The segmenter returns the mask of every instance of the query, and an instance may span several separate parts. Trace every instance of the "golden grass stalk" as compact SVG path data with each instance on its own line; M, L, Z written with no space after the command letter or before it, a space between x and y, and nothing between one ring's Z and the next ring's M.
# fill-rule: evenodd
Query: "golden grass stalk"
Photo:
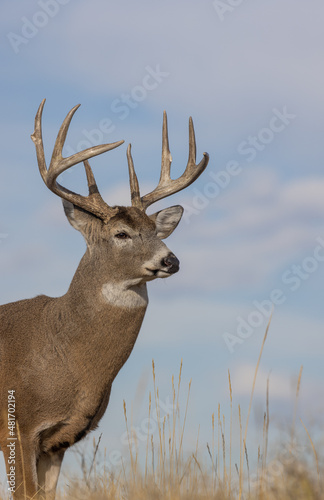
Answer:
M240 437L240 465L239 474L238 472L240 484L241 486L241 477L243 466L243 455L242 446L243 442L242 435L242 420L241 409L240 405L238 405L239 419ZM236 466L237 468L237 465Z
M153 383L154 385L154 392L156 408L157 418L158 427L159 439L159 462L160 468L159 466L160 474L160 484L162 484L162 480L164 473L163 449L162 438L161 420L160 415L159 394L159 390L156 386L155 365L154 360L152 360Z
M155 476L155 471L154 454L154 444L153 433L151 436L151 446L152 462L152 473L154 479Z
M205 477L203 473L202 469L199 462L196 457L195 454L192 454L192 458L193 458L200 472L202 479L205 492L206 498L208 497L208 492L206 484Z
M148 449L149 445L150 427L151 408L151 392L149 392L149 411L148 418L147 437L146 450L145 469L145 484L147 479L148 465Z
M225 489L226 491L227 483L227 479L226 460L226 456L225 437L225 417L223 414L223 420L222 439L223 457L223 481Z
M318 483L318 488L320 485L320 479L319 466L319 462L316 450L313 442L307 428L301 418L300 419L300 420L306 432L312 448L314 455L316 464Z
M94 451L92 462L89 470L88 477L88 482L89 480L93 469L94 473L94 476L96 476L96 458L98 451L100 443L102 437L102 433L101 433L98 439L98 440L97 444L94 437L93 439L93 443Z
M181 431L180 412L179 399L180 393L181 379L182 373L183 359L181 359L179 372L178 385L177 389L176 406L176 415L178 419L178 429L179 435L181 435ZM178 451L175 448L176 458L177 470L177 474L179 473L179 469L180 451L176 452Z
M172 409L173 407L172 416L172 430L171 443L170 464L170 470L172 469L173 471L173 467L175 463L175 456L174 458L175 452L175 434L176 430L177 412L176 399L176 395L174 381L174 377L172 374ZM172 476L172 480L173 482L173 478Z
M191 388L192 378L189 383L189 385L187 399L185 413L183 423L180 440L179 451L178 456L179 454L179 461L182 453L182 449L184 433L187 415L189 402L190 392ZM181 364L182 366L182 361Z
M131 464L131 466L133 478L134 485L136 481L136 466L135 466L133 454L131 444L131 437L129 432L127 416L126 407L126 403L124 399L123 403L124 415L128 441Z
M250 471L249 464L248 453L247 446L245 446L245 455L247 467L248 475L248 484L249 496L250 494Z
M257 375L265 342L267 337L272 317L272 312L268 322L263 340L261 347L260 352L255 371L252 388L247 418L244 435L243 445L244 451L246 447L247 432L250 414L251 412L252 403L256 380ZM241 461L240 475L239 496L239 500L241 500L243 491L243 458Z
M20 453L22 468L23 481L24 495L26 498L26 478L25 474L24 457L23 453L21 437L19 424L17 419L16 423L18 439L20 449ZM20 487L20 485L17 486Z
M231 485L232 479L231 475L232 463L232 422L233 418L232 397L232 388L230 372L228 369L229 390L230 396L230 438L229 459L229 467L228 488L228 492L229 498L231 495Z
M217 468L217 467L215 463L215 415L213 412L212 417L212 455L213 473L213 477L214 491L216 488Z
M166 416L164 416L162 426L162 441L163 447L161 451L162 453L162 465L163 463L162 472L162 484L165 484L165 465L166 455L165 436L165 430L166 420Z
M293 448L293 443L295 436L295 427L297 411L298 401L300 389L302 373L303 369L303 365L301 365L297 382L296 393L294 407L293 419L291 431L291 445Z
M220 474L220 433L221 422L220 413L220 405L218 402L218 444L217 463L217 474L218 480L219 482Z
M268 446L269 423L269 377L267 378L266 401L266 412L264 413L263 436L263 448L261 468L261 473L259 487L260 494L262 495L263 489L264 476L266 469L267 454ZM259 454L258 456L258 463L259 461ZM259 453L260 455L260 450Z
M198 452L199 438L200 429L200 425L199 423L197 436L196 447L195 454L197 457Z

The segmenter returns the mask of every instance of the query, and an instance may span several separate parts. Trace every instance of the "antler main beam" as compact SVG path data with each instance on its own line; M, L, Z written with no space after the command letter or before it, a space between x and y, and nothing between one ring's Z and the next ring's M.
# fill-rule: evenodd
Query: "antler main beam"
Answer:
M131 154L131 145L128 146L127 154L130 176L132 204L145 211L149 206L157 201L176 193L182 190L194 182L206 168L209 160L209 155L203 152L203 158L197 166L196 161L196 142L192 117L189 118L189 156L187 165L183 174L177 179L171 179L170 172L171 168L172 158L169 148L167 116L164 110L163 120L162 141L162 156L160 180L157 187L151 192L141 197L139 192L138 183Z
M89 148L65 158L62 156L62 152L70 124L74 114L80 105L76 106L70 110L62 124L57 136L50 164L48 170L46 165L42 135L42 116L45 100L45 98L40 105L35 118L35 130L31 137L35 145L39 170L45 184L50 190L62 198L90 212L105 221L109 220L117 211L115 208L111 208L102 198L99 192L93 173L89 164L88 159L116 148L121 145L125 141L119 141L114 143L95 146ZM59 175L69 168L83 161L86 172L89 191L89 196L84 196L80 195L61 186L56 180Z

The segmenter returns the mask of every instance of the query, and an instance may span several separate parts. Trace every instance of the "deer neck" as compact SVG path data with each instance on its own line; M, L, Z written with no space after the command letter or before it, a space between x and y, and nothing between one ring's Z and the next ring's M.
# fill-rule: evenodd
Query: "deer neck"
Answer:
M86 311L88 307L93 311L104 310L108 312L112 309L120 308L125 315L125 309L135 313L138 310L145 311L148 304L147 286L141 279L127 278L120 278L115 266L107 256L93 255L88 249L80 262L80 263L73 278L67 294L70 299L79 303Z
M137 339L144 317L148 301L147 296L146 283L141 285L130 282L120 282L115 279L109 279L109 274L107 270L107 262L101 262L99 258L94 258L88 250L81 261L73 278L67 294L59 299L53 306L51 314L56 326L55 330L64 331L65 350L71 358L77 357L77 362L83 366L86 374L90 377L92 372L96 371L102 379L102 384L110 384L129 356Z

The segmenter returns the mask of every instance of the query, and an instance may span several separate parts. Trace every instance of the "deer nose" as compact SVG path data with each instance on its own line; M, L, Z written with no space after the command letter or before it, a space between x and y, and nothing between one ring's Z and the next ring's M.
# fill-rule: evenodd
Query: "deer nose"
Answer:
M179 266L180 262L179 261L175 255L170 253L168 256L163 259L161 263L163 267L167 267L167 271L172 274L178 272L179 270Z

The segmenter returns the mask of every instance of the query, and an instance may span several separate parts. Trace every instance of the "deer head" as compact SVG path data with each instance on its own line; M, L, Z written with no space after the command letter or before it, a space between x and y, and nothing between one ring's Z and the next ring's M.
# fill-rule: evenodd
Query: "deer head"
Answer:
M156 189L141 197L129 143L127 153L132 207L110 206L101 197L88 159L120 146L124 141L92 147L66 158L62 157L62 152L71 120L79 105L71 109L60 128L55 144L49 168L47 170L43 145L41 121L45 98L39 107L35 120L35 130L32 136L35 145L40 173L47 187L54 193L62 198L66 215L72 226L82 233L86 241L90 254L106 261L107 276L102 277L103 285L107 283L109 270L109 281L122 281L131 287L159 277L166 278L179 270L179 261L161 240L167 238L177 226L183 214L183 208L178 205L167 208L151 215L146 214L147 208L155 202L182 190L196 180L207 166L209 157L205 152L200 164L196 165L196 144L192 119L189 120L189 157L185 172L177 179L171 179L170 172L172 159L169 148L167 118L164 111L162 141L162 162L160 179ZM66 189L57 182L58 175L79 162L83 162L86 174L89 192L88 196L83 196Z

